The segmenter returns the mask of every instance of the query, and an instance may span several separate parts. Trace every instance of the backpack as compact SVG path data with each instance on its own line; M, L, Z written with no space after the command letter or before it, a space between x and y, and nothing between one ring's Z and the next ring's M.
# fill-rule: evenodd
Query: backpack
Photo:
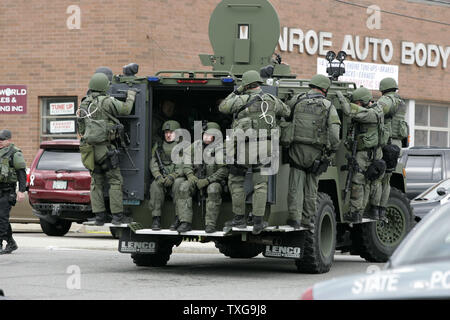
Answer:
M11 147L9 151L4 154L0 159L1 159L0 164L0 183L7 183L9 184L17 182L17 177L13 162L14 156L14 154L18 151Z

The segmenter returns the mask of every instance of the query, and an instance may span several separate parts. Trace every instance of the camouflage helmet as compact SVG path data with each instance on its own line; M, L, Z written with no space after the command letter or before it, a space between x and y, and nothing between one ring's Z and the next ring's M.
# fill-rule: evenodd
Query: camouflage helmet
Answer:
M242 86L246 86L253 83L257 82L258 83L263 83L262 79L261 79L260 75L257 71L253 70L249 70L244 73L242 77Z
M110 83L108 78L105 74L101 73L95 73L91 78L89 84L89 89L93 91L105 92L109 89Z
M311 78L309 85L310 87L313 86L320 88L324 90L328 90L331 84L329 79L325 76L320 74L317 74Z
M215 122L208 122L206 125L206 129L205 129L206 131L211 129L215 129L220 131L221 129L219 124Z
M367 105L373 98L371 91L366 88L362 87L358 88L352 93L352 101L354 102L358 101L362 101L364 105Z
M162 126L162 131L165 132L166 130L175 131L176 129L180 129L181 126L180 126L179 122L178 122L174 120L169 120L165 122L164 123Z
M398 86L396 81L395 80L395 79L389 77L381 80L379 86L379 91L383 92L388 90L391 89L398 89Z

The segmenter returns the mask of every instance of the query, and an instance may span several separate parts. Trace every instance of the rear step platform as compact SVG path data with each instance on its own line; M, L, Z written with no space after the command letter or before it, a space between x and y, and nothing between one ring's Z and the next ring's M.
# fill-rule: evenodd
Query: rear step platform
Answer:
M176 236L180 235L185 236L196 236L219 237L223 237L231 234L240 233L246 233L254 231L252 226L248 226L245 228L238 228L234 227L227 232L221 231L217 231L213 233L207 233L202 230L194 230L186 232L180 233L177 231L173 231L169 229L154 230L150 229L144 229L136 230L135 234L150 235L171 235ZM286 226L270 226L265 228L262 232L289 232L307 230L306 228L294 229L293 227L285 225Z

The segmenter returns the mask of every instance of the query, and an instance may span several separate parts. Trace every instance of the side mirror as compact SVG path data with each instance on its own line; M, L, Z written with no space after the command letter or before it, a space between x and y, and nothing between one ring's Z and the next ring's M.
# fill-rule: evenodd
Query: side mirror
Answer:
M447 192L445 188L441 187L437 189L437 193L439 196L443 196L447 194Z

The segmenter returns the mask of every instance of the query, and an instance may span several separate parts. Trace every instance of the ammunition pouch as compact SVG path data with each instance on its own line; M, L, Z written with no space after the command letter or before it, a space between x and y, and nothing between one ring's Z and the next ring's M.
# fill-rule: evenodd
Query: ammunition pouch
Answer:
M245 176L247 171L247 168L242 166L232 165L231 167L230 165L229 171L232 175L239 176Z
M386 169L386 164L384 160L380 159L381 160L375 160L370 164L368 168L364 174L366 178L370 181L374 181L378 179L385 173Z
M311 166L310 172L315 175L320 175L325 172L326 172L329 165L330 165L330 161L328 158L324 158L320 160L315 160L312 167Z
M385 161L386 165L386 171L388 172L392 172L396 168L400 154L401 150L397 145L393 144L389 144L385 146L384 146L382 150L383 154L383 158L381 158Z
M119 168L119 150L115 149L114 149L107 152L106 163L107 168L110 169L116 169L118 166Z
M10 192L12 193L9 193L8 197L8 201L11 206L15 206L16 202L16 200L17 196L15 192Z

